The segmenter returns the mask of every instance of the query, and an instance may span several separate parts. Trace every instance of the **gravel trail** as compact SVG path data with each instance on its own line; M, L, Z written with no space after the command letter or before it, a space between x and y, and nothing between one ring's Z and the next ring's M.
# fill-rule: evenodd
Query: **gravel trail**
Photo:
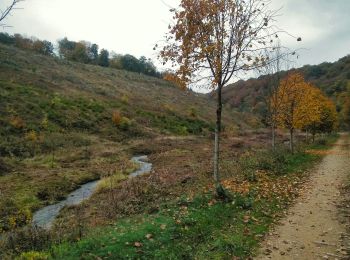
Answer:
M349 143L350 139L348 135L342 133L341 137L334 146L327 154L322 161L314 170L309 181L306 185L304 194L297 200L296 204L289 209L286 217L281 220L270 232L263 243L259 255L254 259L294 259L298 260L329 259L350 259L350 255L348 255L350 244L349 234L346 232L350 222L350 207L349 203L344 201L344 194L340 191L350 174L350 150Z

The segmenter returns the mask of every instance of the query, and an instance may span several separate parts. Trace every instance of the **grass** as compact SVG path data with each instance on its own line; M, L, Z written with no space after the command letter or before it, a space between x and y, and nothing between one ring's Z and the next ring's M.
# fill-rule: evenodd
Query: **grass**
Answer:
M111 143L97 139L98 140L89 140L93 143L87 146L57 150L53 159L51 154L40 154L32 158L20 159L16 158L4 160L11 165L16 165L15 171L0 177L0 189L3 194L0 199L0 207L7 210L0 213L0 231L7 231L25 225L25 221L12 221L17 218L22 219L22 212L26 212L27 221L30 221L32 212L46 205L54 203L61 200L72 191L76 189L82 184L107 176L110 172L119 172L124 174L128 172L128 168L134 167L129 160L129 155L121 151L119 146L111 146Z
M317 138L316 138L315 142L310 145L309 148L309 149L316 150L326 150L338 140L339 136L339 134L337 133L332 133L332 134L325 136L321 136Z
M74 172L66 172L62 175L52 174L46 174L41 177L34 179L26 174L16 173L2 177L1 180L0 188L6 192L0 199L0 208L6 208L6 211L1 212L0 219L0 231L5 231L22 226L28 221L30 222L32 216L31 212L41 207L61 200L70 192L79 187L79 185L98 178L94 173L88 172L82 172L80 173L72 171ZM22 220L24 211L26 214L26 219L24 223Z
M279 151L278 155L268 152L257 152L249 156L255 158L254 163L249 165L255 172L259 172L254 180L245 179L237 182L235 177L224 182L225 187L230 191L234 198L233 202L223 202L216 199L211 192L189 193L178 198L163 202L156 213L148 214L143 213L134 215L125 216L116 221L109 221L109 225L102 227L91 227L83 237L76 237L57 245L53 244L46 250L39 253L54 259L94 259L98 258L109 259L204 259L230 259L234 256L244 259L254 256L260 242L272 224L280 218L286 208L296 197L301 184L306 177L305 171L322 157L318 155L304 153L302 150L294 154L290 154L285 151ZM242 169L247 169L247 162L243 162ZM327 140L334 142L332 138ZM182 156L183 152L177 155ZM286 165L282 169L281 165Z
M213 125L203 120L195 118L181 117L171 112L170 115L167 115L156 113L147 112L141 111L136 112L141 116L145 118L149 118L151 121L151 125L160 129L162 129L171 133L179 135L196 134L201 134L206 131L213 131L214 127Z
M109 227L93 231L88 237L76 243L65 243L52 249L51 256L56 259L76 259L81 257L85 259L94 259L95 257L115 259L177 259L181 258L190 259L196 258L217 259L231 259L232 255L243 257L251 255L251 249L256 247L258 242L257 238L264 234L272 221L271 217L263 214L261 210L268 206L273 212L276 206L261 200L250 209L243 209L239 204L218 202L209 194L195 198L191 202L185 199L175 204L164 206L160 213L153 215L142 215L122 220Z

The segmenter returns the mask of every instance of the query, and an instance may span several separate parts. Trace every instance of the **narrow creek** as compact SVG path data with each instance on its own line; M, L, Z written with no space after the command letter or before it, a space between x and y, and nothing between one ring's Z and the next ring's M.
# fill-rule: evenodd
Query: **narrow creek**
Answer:
M91 197L95 190L100 180L96 180L82 185L76 190L69 194L66 199L59 202L55 204L47 206L39 210L34 213L33 218L32 224L42 228L49 229L52 225L55 219L59 214L62 208L66 206L79 205L82 201ZM144 155L140 156L136 156L131 159L135 163L140 165L139 169L129 175L129 178L133 178L150 172L152 168L152 163L148 162L148 157Z

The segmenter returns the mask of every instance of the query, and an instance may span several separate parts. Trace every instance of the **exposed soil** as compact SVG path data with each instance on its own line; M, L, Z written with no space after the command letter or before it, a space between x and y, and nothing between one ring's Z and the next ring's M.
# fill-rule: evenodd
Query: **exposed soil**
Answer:
M291 207L286 216L273 229L266 238L262 245L260 253L255 259L350 259L349 251L350 243L350 239L347 232L350 214L348 209L350 206L345 201L343 189L349 177L350 171L350 159L349 136L344 134L327 154L323 160L311 175L310 181L305 184L303 195L298 200L295 205Z

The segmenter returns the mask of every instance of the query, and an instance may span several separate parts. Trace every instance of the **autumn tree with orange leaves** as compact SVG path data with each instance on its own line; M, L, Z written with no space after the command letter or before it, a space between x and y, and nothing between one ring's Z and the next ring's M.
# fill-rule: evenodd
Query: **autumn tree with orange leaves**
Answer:
M318 112L318 117L313 117L313 120L310 120L304 124L303 129L311 133L313 143L315 140L315 135L318 133L330 133L338 128L338 117L336 109L334 102L327 97L322 93L320 89L315 87L312 89L316 92L313 95L315 99L313 103L317 102Z
M288 129L290 133L290 149L293 154L294 150L294 133L296 129L310 130L314 137L317 131L326 132L331 131L335 128L337 120L336 112L334 104L321 92L321 90L309 83L305 82L304 78L301 73L293 71L287 74L287 76L281 80L278 90L271 96L271 104L277 108L276 119L279 125Z
M280 85L276 93L273 94L271 101L274 102L278 101L278 106L277 119L278 125L288 129L290 134L290 149L293 154L294 150L294 134L296 129L300 129L309 117L315 116L314 111L309 110L309 108L306 99L308 95L309 89L309 85L305 82L304 78L301 73L297 72L290 72L280 81ZM306 113L310 111L310 114Z
M262 0L182 0L178 9L172 9L174 24L169 26L169 32L166 36L166 45L160 50L160 56L165 63L170 62L176 71L171 78L175 79L176 83L184 88L191 84L204 87L210 87L216 90L217 104L214 150L214 177L217 194L221 197L226 197L226 193L221 184L219 169L219 160L222 106L222 90L230 81L234 77L243 71L247 71L264 65L270 60L266 55L266 49L271 48L274 39L278 37L273 23L276 12L269 10L270 1Z

